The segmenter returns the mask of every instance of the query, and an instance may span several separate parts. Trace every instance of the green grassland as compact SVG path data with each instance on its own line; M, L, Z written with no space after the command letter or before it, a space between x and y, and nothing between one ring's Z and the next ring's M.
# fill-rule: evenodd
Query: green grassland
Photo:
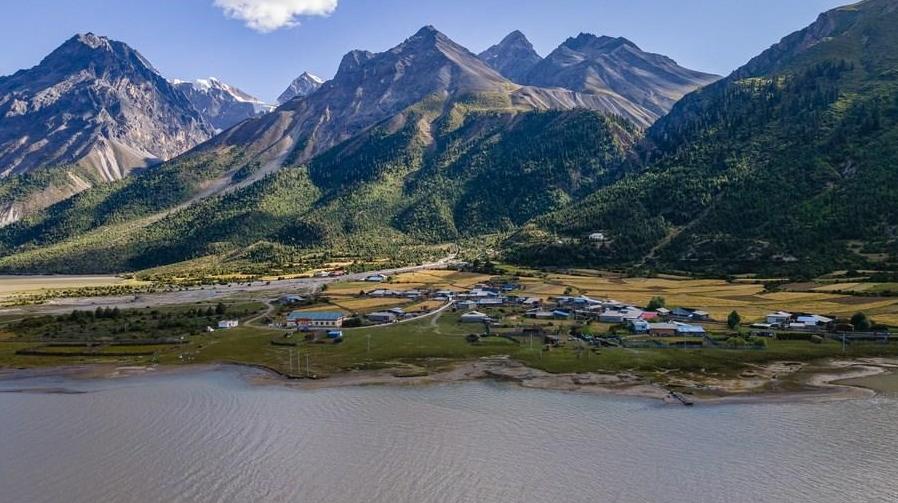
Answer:
M411 322L383 326L345 329L341 344L321 337L316 341L307 341L302 333L266 327L268 321L281 321L292 308L280 306L265 307L259 293L249 293L223 301L148 309L94 312L53 316L8 315L0 318L0 367L12 368L90 364L192 364L237 363L263 366L288 375L324 377L354 370L394 369L402 375L435 372L460 362L490 357L506 357L552 373L589 372L631 372L656 381L687 374L734 377L754 365L783 361L811 361L831 357L898 356L898 344L855 343L845 347L829 339L818 344L803 340L768 340L766 347L753 349L591 348L567 337L573 327L599 336L615 328L607 324L557 320L541 321L524 318L520 307L484 308L499 324L477 343L469 343L465 336L484 333L483 325L459 323L460 313L449 309ZM857 297L868 304L859 304L846 295L821 292L766 292L761 284L675 278L631 278L581 271L575 275L518 270L523 290L514 293L546 299L564 292L614 298L639 305L660 294L675 304L708 309L716 316L738 308L749 322L768 310L837 306L847 315L860 306L874 307L871 316L886 320L898 307L898 298ZM301 309L336 310L362 315L393 305L412 307L422 302L399 299L374 299L359 295L360 290L375 288L372 284L341 282L331 284L312 304ZM492 278L485 274L440 270L400 274L381 286L396 289L464 289ZM560 337L562 346L547 348L539 337L522 336L524 327L541 327L544 333ZM240 328L208 333L205 328L227 318L240 318ZM720 322L705 324L715 337L726 338L736 334ZM679 339L661 339L661 344L673 346ZM427 311L440 303L427 303Z
M482 326L458 323L458 314L447 313L440 317L384 327L346 331L342 344L303 341L301 333L286 337L287 331L247 326L232 330L189 335L186 344L121 347L111 346L89 357L78 349L71 349L73 356L16 355L14 351L41 345L22 341L16 336L0 342L0 367L25 367L95 363L137 364L238 363L264 366L285 374L327 376L347 371L384 368L438 370L459 362L485 357L505 356L553 373L586 372L633 372L648 377L657 377L669 371L735 376L749 365L781 361L810 361L829 357L898 356L898 344L851 344L844 353L841 345L832 341L816 344L800 341L771 341L765 350L677 349L640 349L610 348L583 350L573 342L547 351L538 341L531 346L527 337L521 337L518 342L496 336L485 338L475 345L466 341L465 335L482 332ZM140 354L133 357L121 355L125 350L140 353L154 351L153 355ZM566 325L554 322L548 329L566 330ZM301 369L291 364L291 352L301 363ZM306 369L306 360L312 365Z

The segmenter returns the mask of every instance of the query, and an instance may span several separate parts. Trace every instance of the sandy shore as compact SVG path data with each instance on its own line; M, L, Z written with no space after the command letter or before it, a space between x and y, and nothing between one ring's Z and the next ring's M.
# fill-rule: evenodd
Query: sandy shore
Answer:
M485 358L453 365L446 370L429 373L419 368L398 368L368 371L352 371L321 379L290 379L272 370L257 366L234 364L171 366L130 366L96 365L20 370L0 370L0 380L34 377L60 377L80 379L115 379L151 375L166 375L229 368L239 368L250 383L261 385L276 385L305 390L318 390L354 386L416 386L455 383L487 379L514 383L525 388L623 396L664 401L672 388L687 394L700 405L769 402L787 403L806 401L816 402L867 398L877 394L873 390L841 383L846 380L872 376L898 370L898 360L884 359L835 360L807 365L790 362L777 362L748 371L741 378L719 379L704 379L700 385L694 375L671 378L666 385L649 382L637 375L628 373L588 373L554 374L528 367L516 361L503 358ZM785 377L800 385L798 390L781 391L773 384Z
M324 389L337 387L379 385L421 385L454 383L486 379L515 383L523 387L537 389L613 394L647 398L663 399L668 393L663 387L647 383L637 376L625 373L619 374L552 374L541 370L530 368L516 361L500 358L486 358L458 364L445 371L417 375L405 369L391 369L349 372L318 380L298 380L288 381L275 374L262 375L253 380L259 383L280 383L302 389Z

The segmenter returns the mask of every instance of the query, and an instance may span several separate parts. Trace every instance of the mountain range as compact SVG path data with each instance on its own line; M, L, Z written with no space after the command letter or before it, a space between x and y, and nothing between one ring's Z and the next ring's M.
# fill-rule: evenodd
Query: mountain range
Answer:
M271 113L249 117L173 159L116 182L86 190L0 229L0 271L117 272L175 264L262 265L277 269L297 268L311 252L371 259L380 256L401 257L422 246L451 242L476 243L498 236L491 253L519 263L691 271L718 274L776 271L806 274L841 267L890 267L898 225L894 171L898 114L898 36L889 27L898 21L898 0L870 0L824 13L813 25L787 37L724 79L680 67L667 57L644 52L627 39L580 34L542 59L519 31L477 56L429 25L383 54L355 50L344 56L335 77L303 95L292 96ZM23 190L0 184L0 200ZM196 112L200 125L210 121Z
M184 153L215 135L274 109L242 90L213 78L190 81L166 80L137 52L125 44L89 33L70 39L36 67L0 80L0 108L8 119L0 123L0 160L4 168L0 176L0 226L8 225L93 186L118 180L131 173ZM228 131L203 148L208 151L234 144L257 154L252 161L266 165L258 177L271 171L290 154L297 160L307 160L429 96L479 96L502 101L499 108L544 110L584 108L622 116L644 129L659 115L610 89L588 88L580 92L560 86L545 88L517 84L432 27L425 28L395 49L379 55L356 50L345 57L338 73L339 81L326 86L323 80L305 71L279 97L279 112ZM507 69L540 60L524 36L516 31L495 47L489 63ZM74 115L90 123L95 132L87 134L81 122L71 122ZM512 48L516 43L530 48L531 54L517 54ZM375 77L390 85L376 86ZM320 90L320 96L299 101ZM406 72L405 65L413 65L415 71ZM93 97L99 89L103 99ZM661 89L646 92L658 95Z
M520 31L516 31L480 55L481 59L512 81L522 84L546 88L561 88L592 95L605 95L624 100L650 123L665 115L677 101L690 92L718 80L719 76L683 68L667 57L642 51L637 45L623 37L598 36L583 33L567 40L545 58L539 56L527 38Z

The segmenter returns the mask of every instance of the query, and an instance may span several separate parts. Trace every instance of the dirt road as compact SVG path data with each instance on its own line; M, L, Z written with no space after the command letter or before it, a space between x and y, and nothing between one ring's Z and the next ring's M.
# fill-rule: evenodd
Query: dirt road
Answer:
M222 285L198 287L177 291L121 296L69 298L54 299L44 304L0 309L0 315L27 313L42 314L56 314L69 312L76 309L91 310L100 307L118 307L122 309L139 309L151 307L216 301L229 298L246 298L252 300L263 300L282 293L309 293L320 289L323 285L339 281L361 281L374 274L392 275L430 269L444 269L454 260L454 256L449 256L438 261L421 265L352 274L339 277L319 278L301 278L276 281L257 281L249 283L233 283L229 285Z

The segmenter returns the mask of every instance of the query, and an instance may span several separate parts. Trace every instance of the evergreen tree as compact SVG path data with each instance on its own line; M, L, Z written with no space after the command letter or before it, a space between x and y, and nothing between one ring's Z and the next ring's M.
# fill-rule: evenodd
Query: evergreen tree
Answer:
M656 296L651 298L651 299L646 307L646 310L651 311L655 311L661 308L666 307L666 301L664 297L660 296Z
M727 320L727 324L729 328L735 330L741 325L742 319L738 312L734 310L728 316Z

